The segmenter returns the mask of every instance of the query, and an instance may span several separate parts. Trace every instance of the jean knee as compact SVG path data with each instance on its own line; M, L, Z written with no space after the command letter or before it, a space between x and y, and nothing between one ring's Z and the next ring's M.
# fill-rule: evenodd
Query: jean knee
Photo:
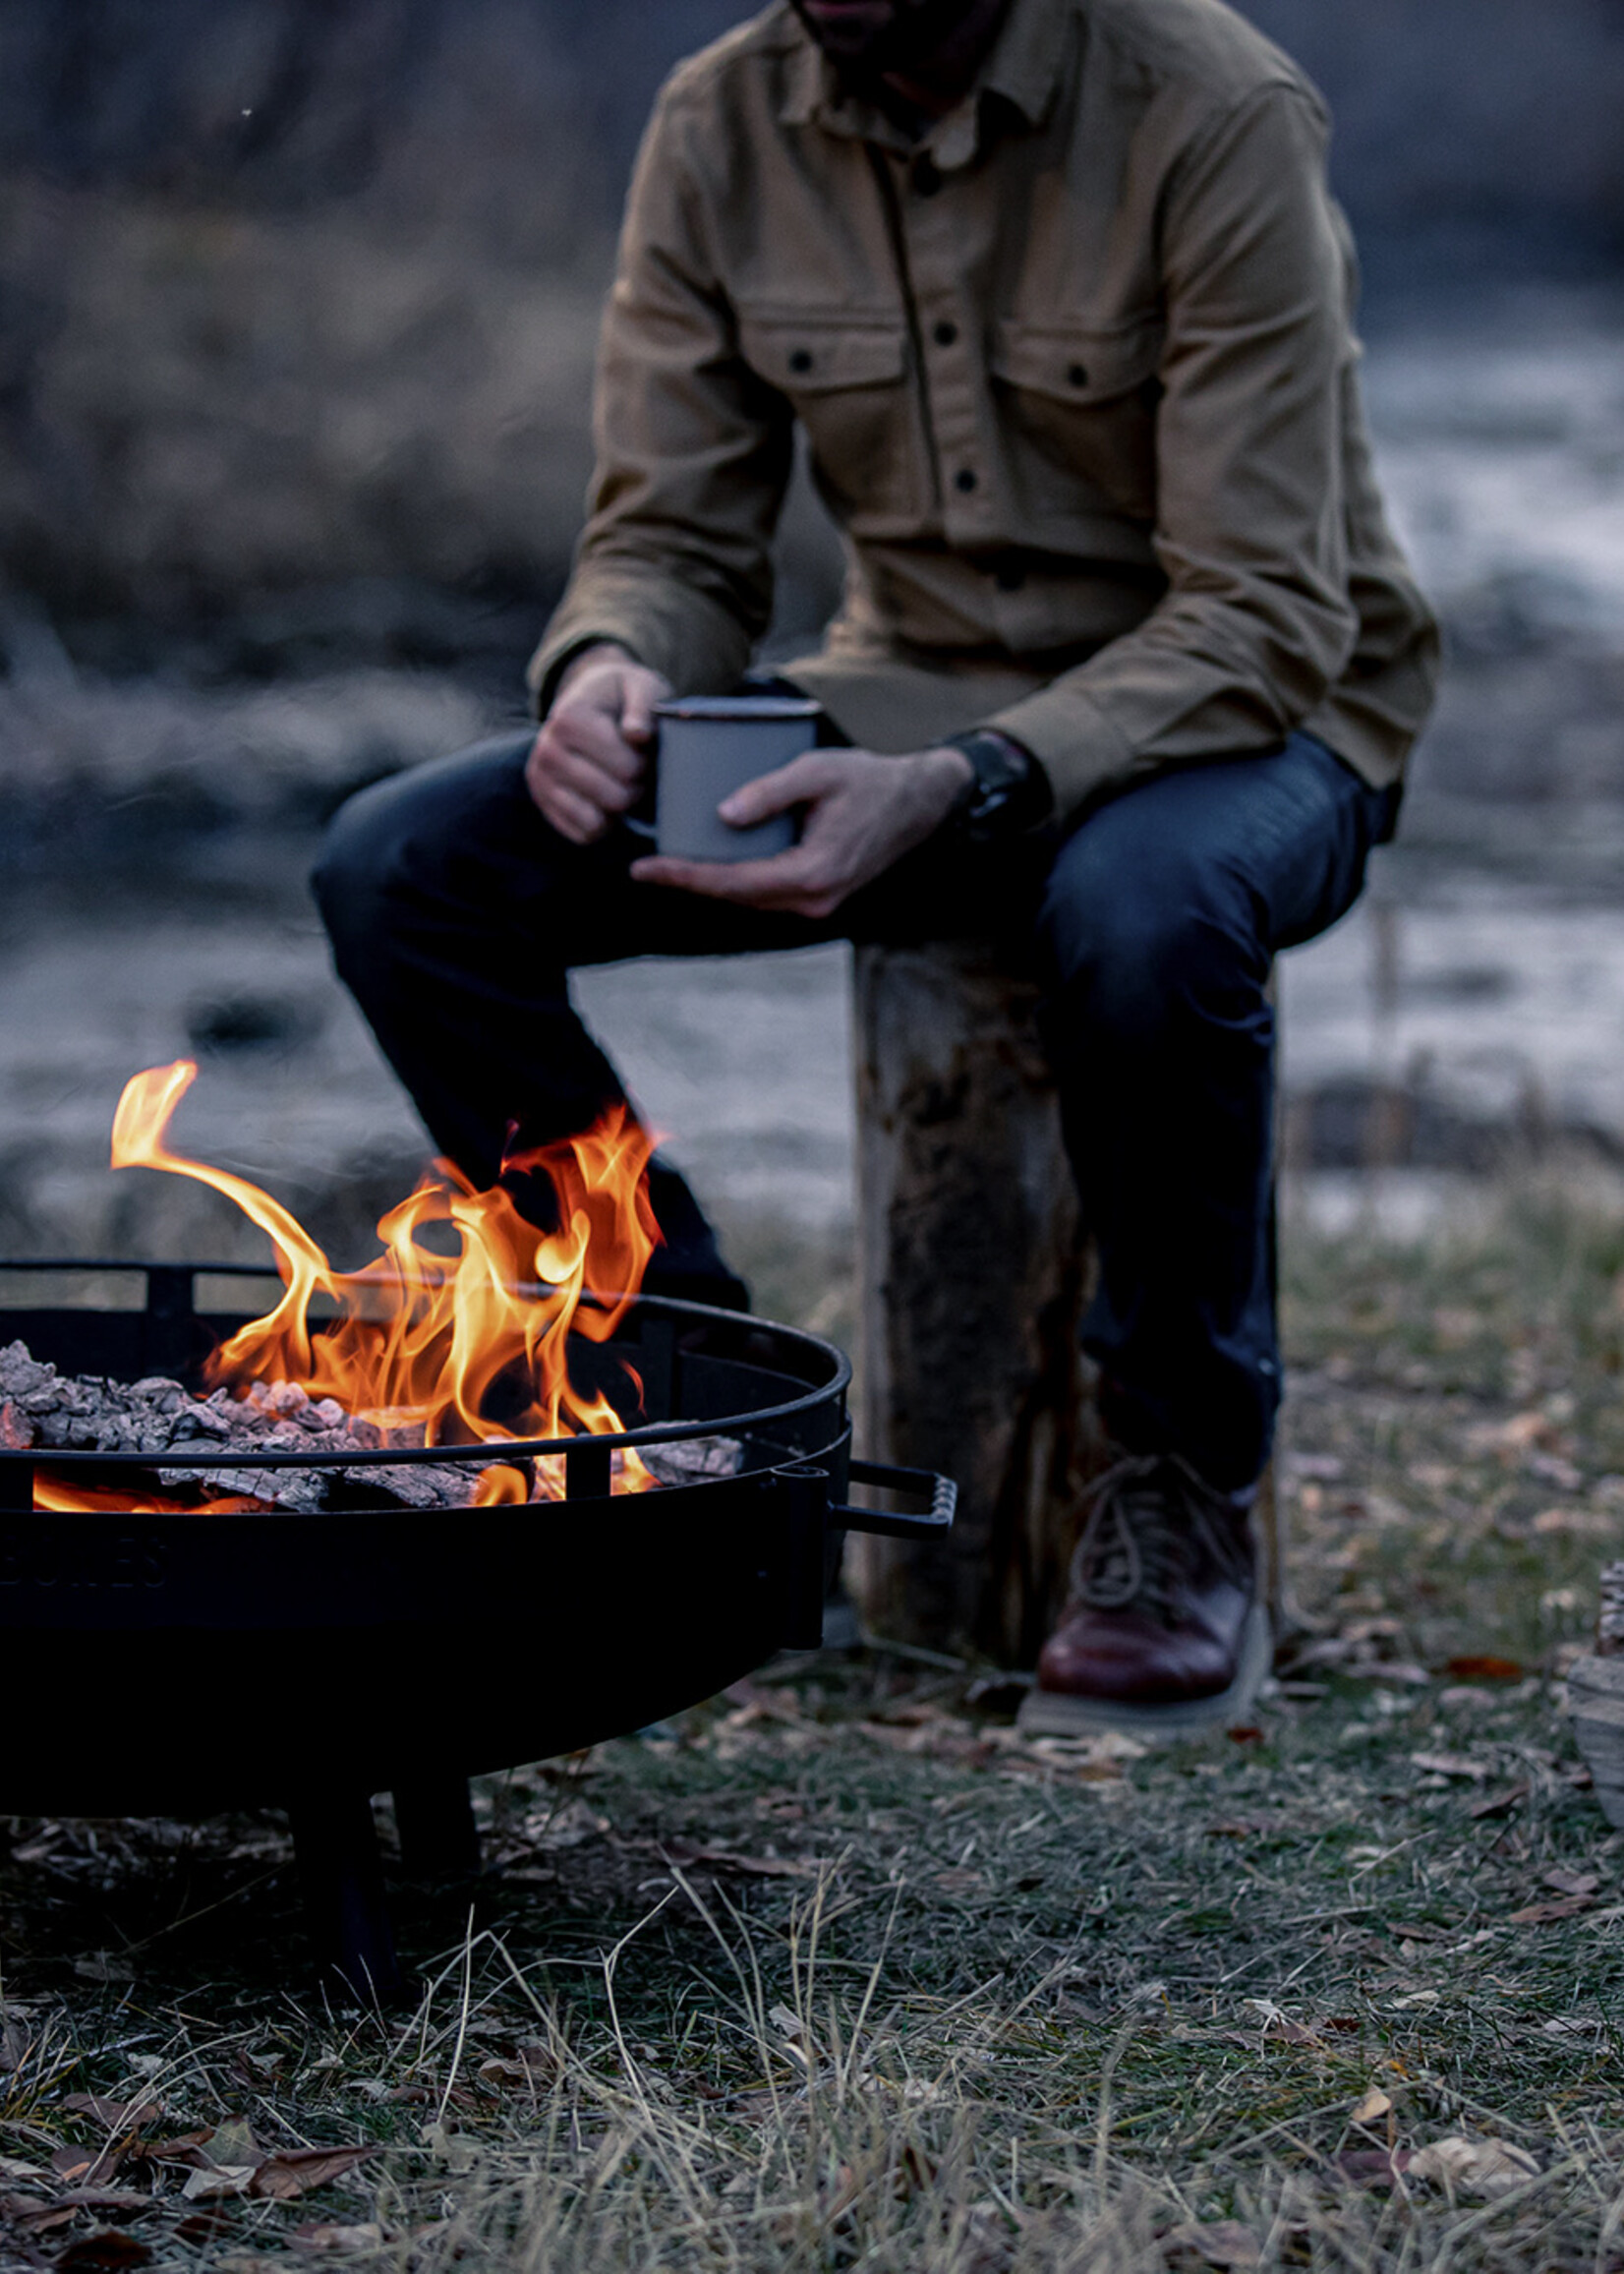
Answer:
M1270 964L1256 910L1245 882L1218 863L1171 847L1153 861L1118 865L1094 857L1068 865L1064 851L1051 878L1039 925L1054 1006L1085 1021L1089 1028L1142 1044L1172 1037L1191 1024L1245 1021L1263 1002Z
M390 926L404 921L412 908L424 909L460 897L459 871L488 845L512 845L515 822L535 818L522 795L523 758L531 737L504 737L379 781L352 795L330 822L311 877L312 891L340 960L345 950L377 941Z

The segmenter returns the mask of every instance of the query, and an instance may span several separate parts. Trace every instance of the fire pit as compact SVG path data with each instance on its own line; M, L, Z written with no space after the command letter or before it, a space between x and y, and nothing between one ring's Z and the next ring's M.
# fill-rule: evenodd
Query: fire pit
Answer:
M937 1537L951 1526L955 1487L941 1477L852 1460L845 1405L850 1367L837 1348L805 1332L665 1298L590 1296L580 1288L560 1353L575 1406L595 1415L592 1432L343 1450L223 1449L218 1439L168 1445L159 1456L34 1445L0 1451L0 1645L14 1701L71 1695L77 1711L35 1715L0 1769L0 1809L8 1813L188 1814L261 1803L288 1808L319 1953L355 1988L386 1997L400 1988L368 1801L392 1792L409 1873L475 1866L468 1777L577 1749L660 1720L725 1687L783 1648L817 1648L827 1582L843 1529ZM161 1373L197 1390L236 1336L264 1323L241 1306L255 1267L75 1262L6 1264L0 1334L65 1373L130 1384ZM418 1508L381 1484L405 1469L470 1477L497 1468L552 1495ZM326 1506L256 1505L274 1477L325 1477ZM219 1487L237 1472L254 1491L189 1507L176 1484L191 1472ZM846 1499L852 1484L878 1487L912 1507L857 1508ZM311 1366L344 1322L310 1319ZM654 1489L623 1488L643 1458L661 1478ZM691 1453L723 1442L729 1474ZM136 1309L112 1300L118 1280L145 1298ZM629 1426L602 1427L613 1399Z

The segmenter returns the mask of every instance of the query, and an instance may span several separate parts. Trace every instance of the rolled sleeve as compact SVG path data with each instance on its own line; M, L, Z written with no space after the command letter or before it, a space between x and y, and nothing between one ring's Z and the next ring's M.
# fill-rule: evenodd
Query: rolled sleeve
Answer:
M1045 766L1063 813L1162 765L1215 758L1280 741L1313 711L1349 664L1360 626L1350 588L1340 403L1350 345L1344 258L1323 175L1325 121L1303 89L1280 84L1257 91L1207 133L1172 177L1166 202L1163 269L1168 331L1158 379L1156 553L1168 589L1140 625L987 721L1023 743Z
M543 714L568 660L596 640L613 639L682 691L721 690L736 681L769 619L773 595L772 540L791 465L792 415L785 399L749 370L739 355L732 308L718 277L688 145L698 126L678 88L667 88L650 122L628 201L615 280L605 313L594 403L596 473L570 581L528 671L529 682Z

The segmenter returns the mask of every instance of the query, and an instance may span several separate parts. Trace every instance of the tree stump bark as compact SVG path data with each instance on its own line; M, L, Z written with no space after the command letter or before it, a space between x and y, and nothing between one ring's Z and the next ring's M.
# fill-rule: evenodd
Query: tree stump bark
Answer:
M949 1542L924 1547L865 1535L848 1544L848 1579L866 1627L892 1639L942 1649L968 1645L1005 1666L1030 1669L1064 1603L1080 1498L1106 1453L1093 1403L1093 1370L1077 1346L1093 1256L1061 1135L1058 1099L1036 1029L1037 992L983 946L955 943L905 949L862 947L855 958L854 1041L858 1124L859 1446L869 1457L946 1472L959 1487L958 1516ZM1272 1465L1261 1481L1254 1516L1262 1588L1279 1633L1285 1620L1283 1565Z
M1092 1403L1076 1337L1090 1270L1088 1245L1061 1137L1058 1102L1035 1028L1036 992L978 945L935 944L920 949L860 948L855 962L855 1037L858 1138L860 1433L870 1457L935 1468L957 1480L960 1511L949 1543L924 1548L866 1536L851 1542L851 1582L867 1625L893 1638L938 1647L969 1643L1004 1665L1030 1666L1063 1600L1078 1490L1095 1462Z

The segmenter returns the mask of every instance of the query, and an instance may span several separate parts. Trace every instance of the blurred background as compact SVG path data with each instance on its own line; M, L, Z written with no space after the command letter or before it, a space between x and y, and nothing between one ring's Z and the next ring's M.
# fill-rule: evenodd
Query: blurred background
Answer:
M726 0L8 0L0 13L0 1253L259 1254L255 1238L197 1187L103 1167L113 1103L131 1071L187 1053L204 1065L179 1141L267 1181L349 1259L422 1160L422 1135L329 973L302 880L322 819L354 786L522 718L521 666L565 572L588 471L587 404L596 321L625 174L654 89L672 61L746 13ZM1249 11L1326 88L1338 120L1334 172L1365 258L1368 392L1393 509L1449 627L1448 691L1419 760L1404 831L1356 915L1286 968L1289 1201L1310 1221L1405 1239L1473 1208L1499 1179L1549 1159L1611 1190L1624 1154L1624 0L1255 0ZM769 1309L841 1325L851 1222L845 963L836 951L742 966L627 965L582 979L581 1000L728 1229ZM802 495L785 519L776 645L804 642L834 605L838 561Z

